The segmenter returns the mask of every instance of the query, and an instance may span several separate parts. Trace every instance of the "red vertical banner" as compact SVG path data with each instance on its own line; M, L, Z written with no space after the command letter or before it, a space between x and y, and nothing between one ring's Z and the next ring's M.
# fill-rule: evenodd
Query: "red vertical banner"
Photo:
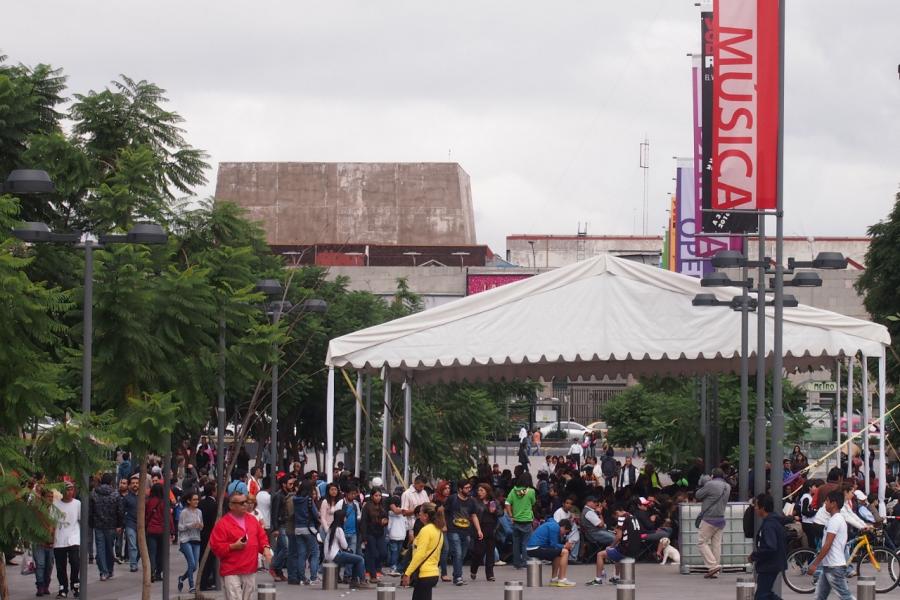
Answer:
M776 205L779 61L778 16L779 0L715 0L713 15L713 66L711 180L710 199L704 201L705 207L719 212L704 213L704 232L747 232L754 220L729 210L773 210Z

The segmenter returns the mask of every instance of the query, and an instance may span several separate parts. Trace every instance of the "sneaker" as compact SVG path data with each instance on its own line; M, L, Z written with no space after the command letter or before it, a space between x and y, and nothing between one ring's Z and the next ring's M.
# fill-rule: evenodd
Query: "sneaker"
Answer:
M585 585L590 586L596 586L603 585L604 581L603 578L594 578L585 584Z
M72 589L74 599L75 598L79 598L79 584L75 583L77 584L73 584Z
M366 582L353 579L349 585L350 589L359 590L373 589L373 586Z
M609 582L614 585L620 582L622 578L615 576L611 577L610 576Z
M60 587L56 597L59 598L66 598L69 596L68 595L64 588Z
M307 585L321 585L321 581L319 578L315 578L310 580L307 582Z
M556 583L559 579L554 577L550 579L550 584L552 584Z
M466 585L466 584L463 579L459 579L457 580L456 580L452 583L456 586L462 586Z
M560 579L552 585L556 587L565 587L567 588L576 586L576 583L566 578Z
M494 563L494 566L506 566L507 564L507 563L501 560L499 560Z
M100 581L103 582L107 580L108 578L109 577L105 574L101 574L99 578Z
M138 569L135 565L135 567L129 567L129 572L131 572L133 573L138 571Z

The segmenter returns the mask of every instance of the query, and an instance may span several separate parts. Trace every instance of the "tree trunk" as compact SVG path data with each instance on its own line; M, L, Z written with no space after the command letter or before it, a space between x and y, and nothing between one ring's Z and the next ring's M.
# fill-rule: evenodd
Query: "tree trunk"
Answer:
M5 600L10 600L6 569L6 557L4 552L0 552L0 599Z
M147 464L148 456L144 455L139 458L140 462L140 483L138 491L137 504L137 541L142 567L142 600L150 600L151 596L151 578L149 554L146 535L146 503L147 491L146 487L147 471Z

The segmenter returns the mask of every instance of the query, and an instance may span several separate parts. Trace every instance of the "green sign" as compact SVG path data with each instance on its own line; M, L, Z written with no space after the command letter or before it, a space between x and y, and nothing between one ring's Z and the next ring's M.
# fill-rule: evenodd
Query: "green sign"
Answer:
M810 381L803 384L803 389L809 392L828 392L832 393L837 392L837 383L833 381Z

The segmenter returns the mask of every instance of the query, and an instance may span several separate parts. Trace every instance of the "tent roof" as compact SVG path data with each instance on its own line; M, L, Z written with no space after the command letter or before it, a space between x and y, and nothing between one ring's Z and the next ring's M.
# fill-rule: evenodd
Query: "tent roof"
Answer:
M608 255L602 255L399 319L335 338L329 344L326 365L375 372L388 366L396 379L409 372L419 383L533 378L680 374L738 370L740 354L740 314L725 307L694 307L690 301L701 289L727 301L741 292L738 288L701 288L698 279ZM784 309L783 360L787 369L808 368L831 364L831 358L860 353L879 357L891 340L884 326L804 305ZM773 308L766 309L767 356L772 357ZM751 352L755 354L756 318L751 314L749 335Z

